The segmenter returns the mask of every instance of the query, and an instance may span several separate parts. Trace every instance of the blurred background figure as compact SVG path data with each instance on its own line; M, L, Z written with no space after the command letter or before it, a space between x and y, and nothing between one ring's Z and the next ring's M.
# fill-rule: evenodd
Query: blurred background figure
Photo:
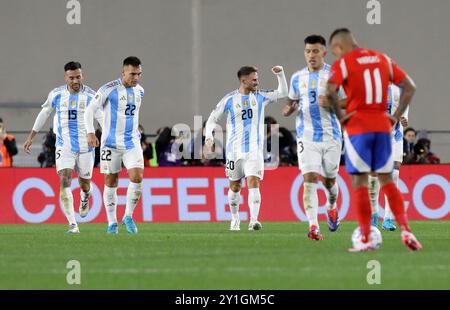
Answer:
M406 158L413 152L414 145L416 137L416 130L411 127L409 127L404 130L403 145L403 162L405 163Z
M50 129L45 135L43 139L42 148L42 152L38 155L37 159L40 164L41 169L42 168L55 167L56 163L55 159L55 155L56 147L55 148L56 140L56 136L54 132L53 133L53 128L50 128Z
M440 158L431 151L431 141L426 138L421 138L416 143L413 148L413 152L406 157L406 164L440 164Z
M140 139L142 150L143 150L144 166L147 167L153 166L151 164L151 160L153 159L154 155L153 148L152 144L149 139L145 133L145 131L144 127L140 124L139 123L138 129L141 135L141 141Z
M5 124L4 124L2 119L0 117L0 167L12 167L13 165L13 156L15 156L18 152L17 146L16 143L14 136L8 134L6 130Z

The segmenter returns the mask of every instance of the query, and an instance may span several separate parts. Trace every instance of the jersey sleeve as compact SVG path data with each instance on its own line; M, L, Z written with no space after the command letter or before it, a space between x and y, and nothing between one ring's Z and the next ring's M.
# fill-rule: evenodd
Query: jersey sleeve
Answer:
M41 130L49 116L50 116L55 107L54 104L53 100L54 98L53 91L49 93L49 94L46 101L43 103L42 108L36 119L32 129L33 131L38 132Z
M300 99L299 86L299 76L298 74L294 74L291 78L289 88L288 98L295 101Z
M216 106L214 110L211 113L207 121L205 129L205 139L212 139L213 137L213 131L215 127L225 113L225 108L226 102L224 97Z
M346 78L346 72L347 72L345 60L342 58L340 59L334 63L330 70L330 77L328 81L328 83L333 83L339 86L342 86Z
M388 62L389 67L390 79L391 82L396 85L399 85L400 83L406 76L407 75L405 71L396 64L389 56L385 55L384 55L386 58Z
M105 97L102 89L100 89L95 95L91 103L87 108L85 112L84 118L85 122L85 127L87 131L87 133L93 133L95 132L94 123L94 117L96 116L98 117L97 111L102 107L103 107L105 101L104 98ZM101 119L103 118L102 116Z

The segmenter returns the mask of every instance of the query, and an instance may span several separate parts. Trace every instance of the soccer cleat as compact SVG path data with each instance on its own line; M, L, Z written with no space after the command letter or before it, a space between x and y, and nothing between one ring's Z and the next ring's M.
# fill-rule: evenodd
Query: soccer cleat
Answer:
M307 236L309 239L319 241L319 240L323 240L323 236L320 231L318 227L314 225L312 226L311 226L310 230Z
M238 219L232 219L230 226L230 231L239 231L240 229L240 220Z
M80 200L79 213L82 218L86 217L88 213L90 208L89 205L89 199L88 199L84 201L82 200Z
M70 224L69 226L69 230L66 232L69 234L79 234L80 232L77 224Z
M384 220L382 224L382 229L384 230L391 231L395 231L397 227L393 224L393 220L388 218L384 219Z
M327 212L327 221L328 227L331 232L335 232L338 228L340 223L340 221L337 208L333 208L335 209L328 209Z
M258 221L252 221L249 223L248 230L250 231L257 230L261 230L262 228L262 224Z
M109 225L107 229L107 233L110 234L118 234L118 224L116 223L112 223L114 224Z
M352 253L357 252L364 252L375 251L376 249L368 242L366 243L360 243L359 245L353 246L354 247L348 249L348 252Z
M374 213L373 215L372 213L371 224L373 227L377 227L378 223L378 213Z
M122 225L125 225L126 228L129 233L133 234L137 234L138 232L138 230L131 216L125 216L122 221Z
M414 251L418 251L422 249L422 245L420 243L412 233L405 230L406 231L402 231L401 234L402 242L407 246L409 250Z

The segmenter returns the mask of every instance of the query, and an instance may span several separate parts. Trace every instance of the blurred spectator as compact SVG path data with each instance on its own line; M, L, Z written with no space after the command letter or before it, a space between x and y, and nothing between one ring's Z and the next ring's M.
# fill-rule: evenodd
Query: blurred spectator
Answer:
M94 167L99 167L100 161L100 144L99 146L95 148L95 152ZM102 130L101 126L98 126L97 130L95 132L95 136L97 137L98 141L101 141Z
M403 147L403 161L404 163L406 159L413 151L414 145L416 137L416 132L413 128L409 127L404 130Z
M440 164L440 159L435 154L431 152L431 141L426 138L422 138L414 145L412 153L406 157L405 164Z
M205 137L206 121L204 121L202 125L202 130L195 135L191 141L190 146L191 159L183 161L183 165L196 166L223 166L225 163L225 154L223 146L222 141L215 139L214 144L211 150L213 154L219 154L210 158L205 157L204 149L205 143Z
M140 124L139 123L138 129L141 135L141 141L140 139L142 150L143 150L144 166L146 167L150 167L150 162L153 157L153 149L148 137L146 136L144 127Z
M278 164L282 166L289 166L296 165L297 158L296 153L296 143L292 134L288 129L283 127L279 127L278 133L272 132L272 126L278 123L272 116L268 116L264 118L264 123L267 127L267 131L265 133L265 138L267 147L264 150L264 160L266 164L270 165L274 165ZM278 155L272 148L272 138L274 134L278 134L279 144Z
M50 129L46 134L44 138L43 145L42 143L43 151L38 155L37 159L40 164L40 167L43 168L51 167L55 167L56 163L55 162L55 156L56 146L55 148L56 140L56 136L53 131L53 128L50 128Z
M176 137L172 137L171 128L167 127L163 127L157 130L157 135L158 135L155 143L156 145L156 151L158 158L158 166L181 166L181 159L177 159L177 154L172 151L172 147L178 148L176 145L181 145L180 141Z
M0 117L0 167L12 167L13 165L13 156L15 156L18 152L17 146L16 143L14 136L7 134L6 128L4 124L2 119Z

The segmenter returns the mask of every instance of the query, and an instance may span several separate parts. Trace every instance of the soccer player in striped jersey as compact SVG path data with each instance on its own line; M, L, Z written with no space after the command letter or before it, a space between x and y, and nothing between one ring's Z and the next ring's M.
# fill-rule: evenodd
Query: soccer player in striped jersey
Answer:
M144 168L143 153L140 141L140 134L138 129L139 121L139 113L144 95L144 89L138 84L142 73L141 61L137 57L129 56L123 62L122 77L103 86L97 91L92 104L86 112L85 117L89 145L98 146L99 142L95 135L93 120L94 113L99 109L103 111L104 117L101 140L101 160L100 167L101 173L105 174L105 183L103 197L108 219L107 233L118 234L118 224L116 211L117 205L117 190L119 174L122 169L122 161L127 171L130 180L126 197L126 208L122 223L130 234L134 234L138 232L137 228L132 217L134 209L141 195Z
M333 232L337 230L339 223L338 211L336 204L339 190L336 181L339 168L342 144L340 124L335 115L325 103L325 92L330 70L330 66L323 61L326 55L326 41L321 35L311 35L305 39L304 55L308 66L293 74L291 80L288 101L283 110L283 116L290 116L294 111L298 111L296 119L297 148L299 168L304 177L303 194L303 202L305 211L309 221L309 229L308 238L315 240L323 240L318 221L318 199L317 188L320 175L322 175L327 199L327 213L329 230ZM345 94L341 93L341 98L345 98Z
M398 186L400 167L403 160L403 127L408 126L408 117L409 105L401 117L399 122L392 128L392 139L394 162L394 169L392 173L392 177L395 184ZM373 175L369 175L369 192L372 209L372 226L377 226L378 222L378 205L380 184L377 177ZM391 115L395 113L399 105L401 90L399 87L391 83L388 89L388 113ZM393 222L393 215L386 197L385 198L385 202L384 219L382 223L382 230L395 231L396 227Z
M264 169L263 149L264 139L264 110L266 105L288 95L288 86L282 66L274 66L271 71L278 77L278 89L270 91L259 90L258 69L250 66L243 66L237 73L240 84L239 88L223 97L209 117L206 124L205 143L208 154L214 143L213 131L218 121L227 114L226 175L230 181L230 188L228 192L229 203L232 216L230 230L240 230L239 207L241 184L243 177L247 178L247 186L249 190L248 201L250 215L249 230L260 230L262 226L258 219L261 201L261 195L259 189L259 182L263 179Z
M68 233L79 233L79 229L75 217L73 202L73 197L71 186L72 175L73 171L77 171L81 194L79 212L81 217L85 217L89 210L89 199L91 188L90 183L94 162L94 152L92 147L88 145L84 120L84 114L87 108L91 105L95 92L90 88L83 84L83 77L81 64L77 62L69 62L64 67L66 85L58 87L51 91L40 112L37 117L32 130L29 135L24 145L25 152L30 153L30 147L35 136L42 128L48 118L55 109L56 111L53 123L53 129L56 135L56 167L60 180L60 198L64 208L64 212L70 225ZM97 121L101 124L103 116L100 110L95 116Z

